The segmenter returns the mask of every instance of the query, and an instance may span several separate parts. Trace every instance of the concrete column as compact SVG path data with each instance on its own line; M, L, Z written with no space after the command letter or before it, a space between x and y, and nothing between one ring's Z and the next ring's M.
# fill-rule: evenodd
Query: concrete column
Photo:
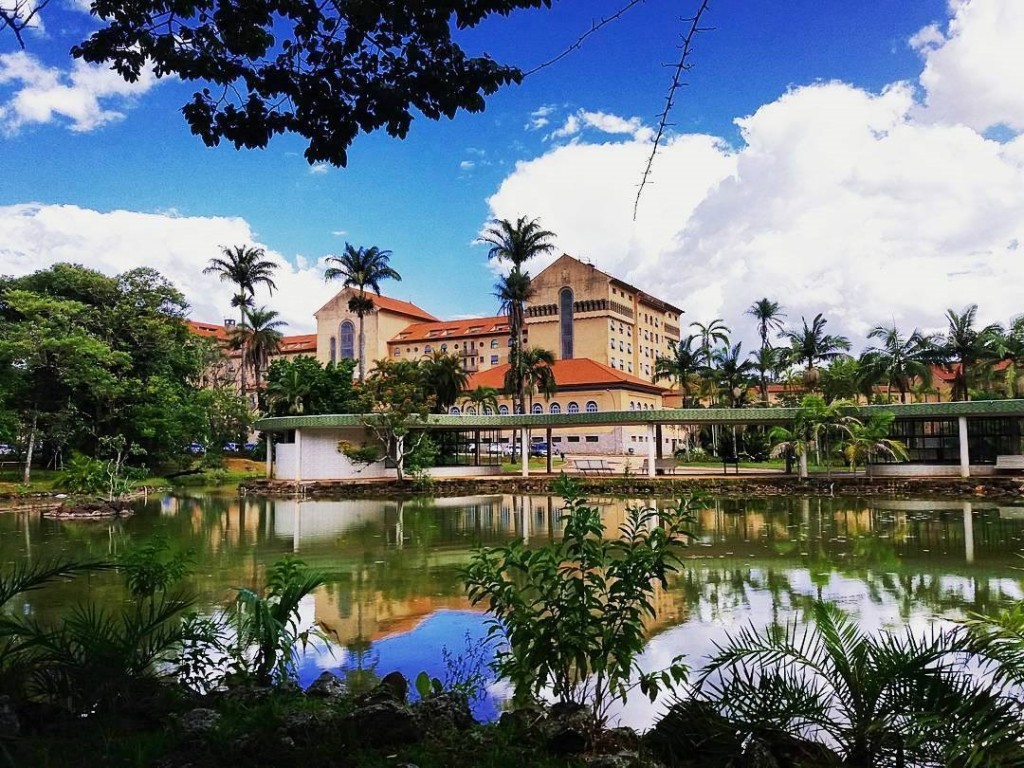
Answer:
M647 425L648 451L648 477L652 478L656 476L657 440L657 426L652 423Z
M266 479L272 479L273 475L273 432L266 432Z
M293 552L297 554L300 550L301 528L301 500L297 498L295 505L293 528Z
M546 443L547 447L546 454L546 472L551 475L552 469L552 430L550 427L546 429Z
M521 536L523 544L529 544L531 522L530 518L532 514L532 504L527 496L523 496L520 505L521 517Z
M295 478L296 488L298 488L301 482L302 470L302 447L301 430L296 428L295 433L295 457L296 461Z
M958 416L959 443L960 463L960 476L965 478L970 477L970 461L967 422L966 416Z
M971 502L963 502L963 518L964 532L965 552L966 562L970 564L974 562L974 556L975 552L974 543L973 520L973 506Z
M663 459L663 432L661 424L656 425L656 443L657 447L656 454L657 459Z
M522 477L529 477L529 459L528 432L525 426L520 429L520 441L522 466L521 471Z

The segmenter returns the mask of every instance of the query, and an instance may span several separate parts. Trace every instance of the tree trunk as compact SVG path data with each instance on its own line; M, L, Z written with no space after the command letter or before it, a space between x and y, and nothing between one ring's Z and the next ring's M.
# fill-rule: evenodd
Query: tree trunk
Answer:
M364 321L365 314L361 311L358 315L359 323L359 333L358 338L359 358L358 363L359 379L361 384L365 379L365 344Z
M38 412L34 411L29 435L29 439L26 453L23 477L23 484L28 485L31 480L31 467L36 438L38 416Z
M404 480L404 459L405 455L404 450L404 436L395 436L395 457L397 478L400 482Z

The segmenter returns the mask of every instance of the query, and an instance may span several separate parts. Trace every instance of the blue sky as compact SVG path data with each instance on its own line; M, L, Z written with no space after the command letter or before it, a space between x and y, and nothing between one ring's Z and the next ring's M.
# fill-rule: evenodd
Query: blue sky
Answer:
M139 89L119 88L107 73L70 75L69 48L95 24L68 0L51 0L23 55L10 34L0 35L0 272L19 273L70 257L108 272L148 263L165 271L187 291L198 319L215 320L227 310L227 291L196 273L217 248L247 235L292 266L279 294L268 300L302 333L329 289L316 281L316 260L351 243L389 248L405 282L386 291L443 316L493 312L492 272L474 238L489 216L538 215L559 237L560 249L586 258L684 307L694 320L723 315L746 338L741 309L765 293L784 302L795 316L824 310L838 327L854 336L890 316L902 324L939 325L945 307L977 301L994 321L1024 310L1011 283L1017 237L1024 237L1021 206L1024 111L1024 61L1010 58L1024 30L1019 0L879 0L869 6L837 0L713 2L674 115L672 143L656 164L654 182L635 223L630 203L684 24L696 2L648 0L589 39L580 51L490 99L486 112L436 123L420 118L404 142L379 134L357 138L346 169L308 167L298 138L277 137L266 150L208 149L191 134L178 112L193 86L170 79ZM493 20L463 35L467 48L528 69L560 51L623 0L561 0L554 9ZM843 267L863 257L866 277L846 274ZM941 276L907 291L907 283L931 271ZM804 278L792 277L794 263L810 265Z

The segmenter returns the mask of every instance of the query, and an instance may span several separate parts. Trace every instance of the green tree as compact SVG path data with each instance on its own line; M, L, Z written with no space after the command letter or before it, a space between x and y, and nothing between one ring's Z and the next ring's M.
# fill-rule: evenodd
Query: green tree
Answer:
M555 361L555 356L551 351L540 348L528 348L523 351L523 374L525 385L525 390L529 399L530 410L532 410L533 399L536 394L541 395L547 402L557 391L557 384L553 368Z
M264 285L272 295L276 287L272 276L277 267L274 262L266 259L264 249L245 246L234 246L221 248L223 256L212 258L202 273L217 275L222 282L228 282L235 286L236 292L232 299L231 305L239 310L239 327L244 328L247 319L245 310L252 306L257 285ZM241 347L240 388L243 397L248 397L247 383L245 373L247 355L244 343Z
M769 337L772 333L781 334L785 328L783 320L786 316L780 303L764 297L756 301L746 310L745 314L753 317L757 322L759 336L761 341L760 354L756 359L759 375L761 398L764 403L768 402L767 375L772 369L771 363L775 357Z
M818 369L818 387L827 403L837 400L850 400L855 402L862 396L869 401L874 393L874 386L877 380L875 368L853 357L841 356L831 361L828 366Z
M346 242L343 253L339 256L328 256L326 261L329 266L325 269L325 281L341 279L344 287L356 289L356 294L348 301L348 308L357 315L359 321L358 344L359 353L358 358L359 382L365 381L365 344L364 317L374 310L374 302L365 292L370 289L379 296L381 295L380 283L389 279L401 281L401 275L389 265L391 251L382 250L375 246L358 248Z
M818 395L806 395L802 400L791 428L779 426L773 428L769 434L773 446L770 454L774 457L795 454L799 460L799 475L801 479L807 478L807 456L812 446L825 458L826 466L830 472L830 450L836 443L849 435L851 426L859 421L848 414L851 402L839 400L828 403Z
M232 344L238 347L244 353L240 365L252 367L254 388L259 393L262 375L268 370L271 357L278 352L283 335L279 329L288 324L279 319L279 313L264 307L260 308L245 308L243 312L246 322L232 334Z
M697 336L700 341L700 347L705 357L710 360L713 350L719 345L729 347L729 336L731 329L725 325L724 320L720 318L715 318L706 324L696 321L690 323L690 327L697 329Z
M358 411L363 415L363 423L377 438L394 464L398 481L404 480L405 460L418 450L420 441L427 436L422 427L435 404L434 396L428 393L422 368L417 362L405 360L397 361L379 360L358 390Z
M744 359L742 352L742 343L738 343L730 347L725 347L715 350L712 354L712 374L715 378L720 392L725 398L731 407L740 407L744 400L751 385L751 373L755 367L754 362L748 359Z
M889 437L895 416L890 412L873 413L866 422L854 422L849 424L848 433L841 443L841 449L853 472L857 471L858 465L864 465L877 456L883 456L894 461L907 461L909 456L906 446L903 442Z
M501 312L509 318L510 337L509 361L513 376L514 387L508 391L514 395L521 413L526 407L526 385L524 363L525 339L525 304L532 293L530 274L523 271L523 265L531 259L551 252L556 248L552 240L554 233L541 228L539 219L529 219L524 216L513 222L503 219L495 219L478 241L490 246L487 257L500 263L507 262L512 265L510 271L495 285L495 293L501 304Z
M427 359L420 361L426 391L433 396L435 409L439 413L446 413L454 405L465 390L470 377L463 367L459 355L435 351Z
M811 389L817 386L820 374L816 366L822 362L834 360L852 347L849 341L845 336L824 333L827 320L819 312L808 326L806 319L802 317L802 329L795 331L788 331L783 334L790 341L790 355L793 362L805 364L804 384Z
M906 403L906 395L915 379L930 387L932 379L932 365L938 358L933 340L916 329L908 336L904 336L894 323L888 326L876 325L868 334L868 339L878 339L880 343L867 349L862 357L862 362L864 366L886 384L891 398L891 388L895 387L899 393L901 403Z
M969 400L972 377L978 373L980 369L995 362L1000 356L1001 327L997 324L990 324L980 329L976 328L978 305L967 306L960 314L951 308L946 311L948 330L939 348L945 368L954 374L951 396L952 400Z
M479 414L492 413L497 413L499 407L498 400L499 392L496 388L483 386L478 386L466 394L462 401L464 407L472 407L476 409Z
M290 359L276 358L269 367L265 395L265 408L270 415L277 416L302 414L311 415L330 413L352 413L357 411L357 396L353 386L353 376L356 360L341 360L335 365L323 365L313 357L303 355Z
M699 387L700 377L707 371L709 361L702 346L694 346L697 341L697 336L689 335L677 342L673 340L669 340L670 355L656 358L654 367L655 381L665 379L676 382L679 386L682 397L681 406L685 408L692 404L690 400L692 392Z

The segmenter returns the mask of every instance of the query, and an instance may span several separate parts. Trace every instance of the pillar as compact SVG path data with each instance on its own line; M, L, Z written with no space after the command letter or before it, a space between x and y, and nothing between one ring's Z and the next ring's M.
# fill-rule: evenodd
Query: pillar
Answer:
M663 434L662 425L658 424L656 427L656 446L657 444L656 457L659 460L663 458Z
M522 465L521 471L522 477L529 477L529 462L528 431L525 426L520 428L520 442Z
M963 502L963 517L965 553L966 561L969 565L974 562L974 543L973 520L973 506L971 502Z
M656 476L657 440L657 426L652 423L647 425L648 451L648 477L652 478Z
M546 453L546 472L550 475L552 472L552 430L549 426L546 430L546 444L547 448Z
M293 526L293 553L298 553L300 550L301 528L301 499L296 499L295 506Z
M970 461L968 437L967 420L966 416L958 416L959 443L960 463L960 476L965 478L970 477Z
M295 433L295 459L296 463L295 470L295 478L296 488L298 488L301 482L302 472L302 445L301 430L296 428Z
M273 478L273 432L266 432L266 477L268 480Z

